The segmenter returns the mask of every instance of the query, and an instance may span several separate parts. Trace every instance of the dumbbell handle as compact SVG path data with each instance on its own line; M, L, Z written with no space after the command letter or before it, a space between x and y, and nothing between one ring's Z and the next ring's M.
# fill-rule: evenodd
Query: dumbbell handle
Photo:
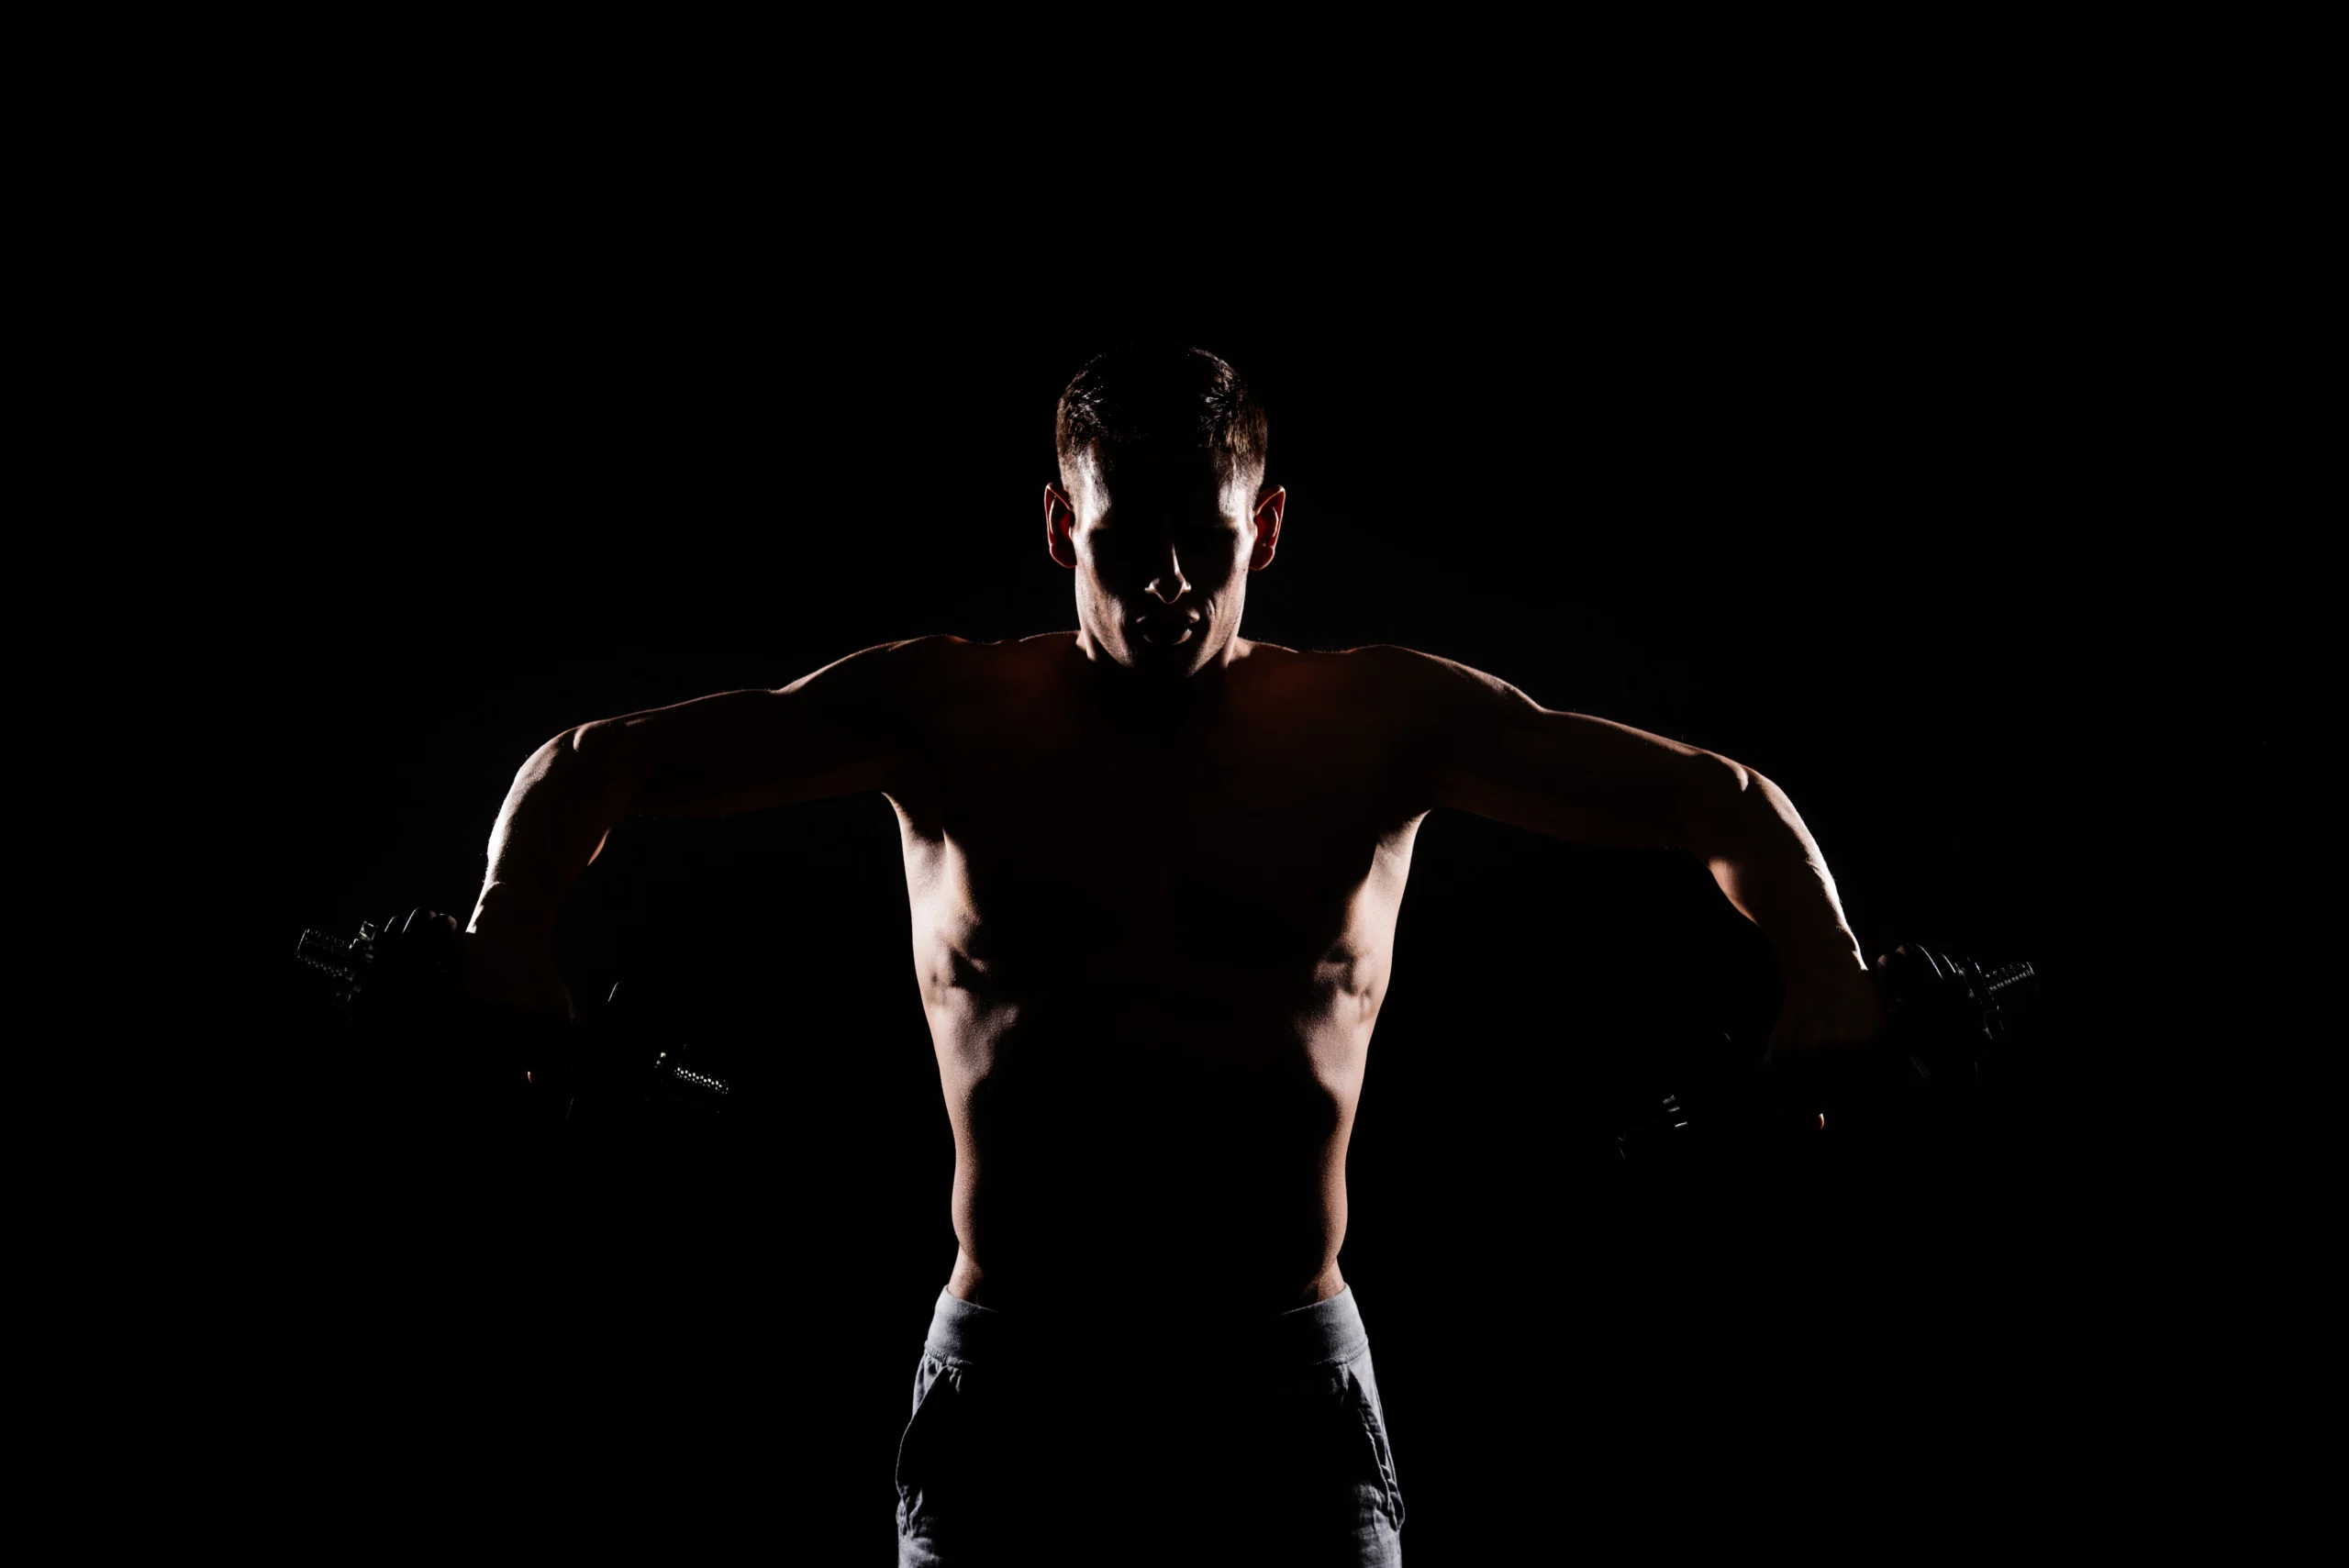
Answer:
M362 1007L377 1019L400 1027L430 1021L457 1022L477 1048L541 1074L551 1072L584 1092L584 1104L564 1096L563 1121L629 1116L634 1106L654 1105L713 1114L730 1108L736 1092L729 1076L694 1058L681 1041L666 1039L620 1004L621 987L615 985L600 1016L573 1025L497 1020L461 995L454 968L454 934L429 911L418 910L406 922L363 923L349 940L312 928L300 933L295 957L336 982L338 1005ZM525 1030L538 1033L529 1051L519 1051Z
M1907 1057L1919 1084L1936 1095L1962 1095L1979 1082L1984 1053L2010 1034L2012 1004L2034 987L2039 977L2033 964L2018 962L1987 973L1970 960L1957 961L1914 945L1904 945L1877 959L1874 973L1885 990L1889 1043ZM1816 1102L1803 1078L1784 1073L1762 1070L1706 1088L1664 1095L1652 1111L1619 1135L1614 1148L1618 1161L1648 1164L1739 1129L1752 1130L1771 1121L1791 1129L1818 1125Z

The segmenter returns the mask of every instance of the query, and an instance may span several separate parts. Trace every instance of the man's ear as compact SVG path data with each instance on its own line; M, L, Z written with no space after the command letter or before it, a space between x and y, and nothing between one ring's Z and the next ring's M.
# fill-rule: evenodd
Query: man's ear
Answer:
M1048 551L1055 562L1065 568L1074 570L1079 562L1070 536L1076 520L1075 510L1066 495L1055 485L1048 484L1043 491Z
M1286 489L1275 486L1267 490L1258 501L1254 515L1256 536L1250 561L1250 571L1263 570L1271 563L1276 551L1286 498Z

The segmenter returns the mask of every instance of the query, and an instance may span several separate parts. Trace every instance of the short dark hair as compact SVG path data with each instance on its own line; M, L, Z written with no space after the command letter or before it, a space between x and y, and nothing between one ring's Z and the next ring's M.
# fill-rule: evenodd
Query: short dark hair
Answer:
M1214 450L1228 474L1244 476L1252 489L1263 483L1268 446L1268 421L1261 400L1231 365L1202 349L1146 346L1113 348L1088 361L1067 385L1059 401L1056 420L1058 459L1063 486L1073 485L1079 467L1089 457L1105 473L1114 450L1152 446L1173 446Z

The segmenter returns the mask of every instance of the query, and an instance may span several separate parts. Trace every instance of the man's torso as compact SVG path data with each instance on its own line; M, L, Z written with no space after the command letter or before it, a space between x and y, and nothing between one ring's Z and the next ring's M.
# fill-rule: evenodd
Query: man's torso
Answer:
M1073 1309L1145 1288L1176 1293L1192 1311L1268 1314L1335 1296L1345 1218L1344 1159L1373 1029L1387 988L1395 923L1425 801L1396 715L1363 655L1304 653L1254 642L1224 671L1219 700L1172 725L1096 697L1072 632L1001 643L944 642L915 706L920 764L889 796L900 820L916 964L958 1151L952 1212L962 1251L949 1288L962 1299L1008 1309Z

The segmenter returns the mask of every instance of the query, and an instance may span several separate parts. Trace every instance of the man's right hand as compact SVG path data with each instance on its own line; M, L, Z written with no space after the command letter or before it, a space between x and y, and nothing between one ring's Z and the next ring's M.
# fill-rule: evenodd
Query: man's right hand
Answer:
M499 1013L564 1021L576 1021L577 1014L571 995L555 962L551 937L479 928L460 933L457 962L458 984L464 999Z
M419 924L438 925L453 943L458 1010L435 1009L401 1031L388 1065L394 1079L410 1093L450 1106L533 1166L551 1167L561 1155L559 1113L571 1095L554 1032L567 1028L575 1017L569 993L554 962L551 939L526 940L513 931L460 930L451 916L420 910L403 928L411 939L422 936ZM549 1109L557 1111L557 1124L550 1125Z

